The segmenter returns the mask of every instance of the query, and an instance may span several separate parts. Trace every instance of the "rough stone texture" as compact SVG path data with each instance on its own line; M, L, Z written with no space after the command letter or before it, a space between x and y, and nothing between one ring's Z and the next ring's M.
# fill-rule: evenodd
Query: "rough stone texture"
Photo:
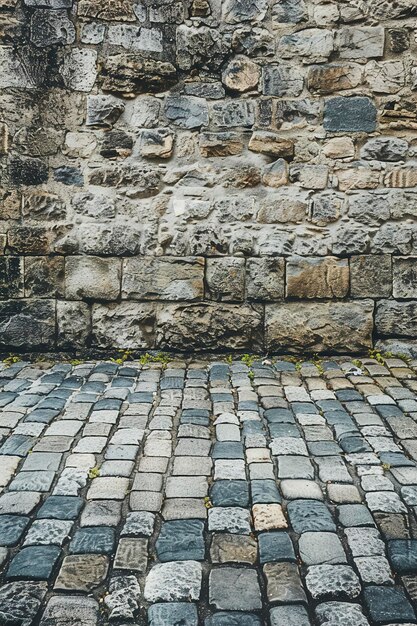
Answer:
M367 350L373 339L408 340L415 335L413 305L416 294L414 275L417 168L415 164L415 43L412 33L416 11L411 0L373 2L316 2L312 0L177 0L173 1L87 0L3 0L0 51L0 223L0 332L7 349L144 349L276 351L305 348L314 352ZM376 319L367 298L377 301ZM281 335L289 320L289 337Z

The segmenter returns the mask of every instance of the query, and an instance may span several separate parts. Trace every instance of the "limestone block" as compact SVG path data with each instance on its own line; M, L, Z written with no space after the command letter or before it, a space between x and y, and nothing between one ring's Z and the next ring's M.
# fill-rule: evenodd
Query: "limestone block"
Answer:
M158 316L157 338L156 342L159 349L173 349L210 351L215 349L228 350L232 349L239 350L249 349L253 351L261 349L262 341L262 307L241 304L224 304L206 303L185 305L181 304L165 305L159 309Z
M303 89L304 81L303 75L299 68L294 66L281 64L277 65L269 64L263 68L263 94L268 96L289 97L295 97L299 96Z
M69 89L82 92L90 92L94 85L97 75L96 65L97 59L97 51L92 49L82 48L73 48L71 51L65 54L60 68L60 72L64 81L65 86Z
M57 300L57 346L62 349L74 347L85 348L91 332L91 313L90 306L84 302L76 301L65 301Z
M222 73L222 81L225 86L232 91L240 93L248 91L257 87L260 76L260 71L258 65L246 57L240 56L235 57L227 64Z
M182 25L177 28L176 39L176 63L180 69L188 71L194 68L202 68L219 69L222 64L230 52L229 48L219 29L210 28L205 26L198 27Z
M288 158L293 156L294 152L294 144L293 140L281 137L276 134L262 131L255 131L250 138L248 147L251 151L260 153L275 157L279 157Z
M284 275L285 263L283 258L267 258L248 258L246 264L246 292L248 300L269 301L273 301L278 300L284 297Z
M0 256L0 298L4 299L17 297L18 298L24 296L23 286L24 266L24 261L23 257L5 256Z
M336 34L336 47L339 51L340 58L352 59L373 58L382 57L384 52L384 28L380 26L353 26L339 29Z
M397 161L405 159L409 147L408 142L403 139L388 136L386 137L381 136L369 139L365 144L361 150L361 157L365 159L385 161Z
M199 144L200 152L203 157L220 157L237 155L242 153L244 145L238 133L221 132L219 133L200 133L199 138Z
M166 300L195 300L202 299L204 292L204 259L197 257L176 258L172 257L139 257L125 259L123 263L122 298L130 299L149 300L157 299Z
M393 294L394 298L406 298L408 299L417 298L417 257L393 257Z
M206 101L204 99L191 96L183 96L171 95L166 98L164 110L165 116L173 123L181 128L192 129L199 128L208 124L208 109Z
M134 12L134 4L129 0L113 0L110 2L107 0L79 0L78 7L78 14L83 17L97 18L110 21L114 20L127 21L129 22L136 21L136 16Z
M224 257L222 258L211 258L207 259L206 281L208 289L208 294L211 299L222 301L242 301L244 298L245 263L244 258Z
M8 300L0 301L0 332L3 346L28 349L52 349L55 344L55 301L47 299L29 299L25 300Z
M274 0L272 7L272 18L273 22L285 24L295 24L304 21L308 18L308 12L305 0Z
M66 258L65 265L65 289L66 297L71 300L75 300L85 298L91 298L103 300L114 300L119 296L120 292L121 270L121 260L114 258L103 258L91 256L71 256Z
M143 157L152 158L170 158L173 152L174 134L167 128L158 128L156 129L148 129L141 131L140 138L140 152Z
M176 69L172 63L151 59L144 58L138 53L126 53L122 54L110 55L105 58L101 67L100 78L101 85L103 90L109 92L125 94L138 94L150 92L159 92L164 91L177 82L177 76Z
M349 289L349 267L347 259L339 259L335 257L298 257L296 258L289 258L286 263L286 293L288 297L307 298L341 298L347 296Z
M390 297L392 290L392 268L391 257L388 255L360 255L358 256L352 256L350 260L351 296L357 298L373 298Z
M373 312L373 303L369 299L355 302L351 301L339 302L307 303L297 302L266 305L266 345L268 350L283 352L296 352L300 350L308 350L327 353L343 353L353 351L361 352L369 348L372 344Z
M367 83L373 92L378 93L389 93L393 94L399 92L405 83L405 72L404 63L401 61L382 61L384 62L370 61L365 67L365 75Z
M42 47L59 44L72 44L75 40L75 28L73 24L68 18L67 11L63 10L52 11L47 9L36 9L32 15L30 25L30 39L37 47Z
M352 89L358 86L362 81L362 69L360 65L351 64L331 63L333 64L314 65L309 68L307 81L309 90L323 94L327 94L348 89Z
M329 57L333 50L334 45L333 38L333 31L325 29L308 28L289 35L285 35L280 38L278 43L277 54L283 58L287 59L297 55L308 58L309 63L316 61L325 60Z
M96 347L126 349L148 349L154 347L154 331L156 320L154 305L150 303L122 302L123 303L93 304L92 313L92 332L93 342Z
M375 319L375 324L378 336L405 337L415 338L417 334L417 300L406 301L382 300L377 303Z

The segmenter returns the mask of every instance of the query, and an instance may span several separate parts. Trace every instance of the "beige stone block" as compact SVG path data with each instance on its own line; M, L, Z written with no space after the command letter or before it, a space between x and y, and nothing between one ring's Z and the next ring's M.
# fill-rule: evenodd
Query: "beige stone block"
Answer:
M305 298L341 298L347 296L349 289L349 267L347 259L339 259L335 257L295 257L287 260L286 267L286 295L290 297Z

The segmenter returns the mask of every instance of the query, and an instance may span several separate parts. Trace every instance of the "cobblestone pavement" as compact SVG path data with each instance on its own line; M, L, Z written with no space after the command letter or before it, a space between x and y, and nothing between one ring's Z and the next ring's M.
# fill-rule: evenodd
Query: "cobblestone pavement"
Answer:
M417 364L391 358L382 365L368 358L359 363L341 359L312 363L218 361L171 362L167 365L105 362L57 365L17 363L0 371L0 424L2 439L0 450L0 624L11 626L88 626L131 623L156 626L357 626L416 623L417 595Z

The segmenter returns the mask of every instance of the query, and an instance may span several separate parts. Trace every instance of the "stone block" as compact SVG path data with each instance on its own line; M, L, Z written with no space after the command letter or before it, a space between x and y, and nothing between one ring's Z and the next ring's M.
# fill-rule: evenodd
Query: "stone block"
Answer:
M174 135L168 128L159 128L157 129L150 129L141 131L140 138L140 152L143 157L150 158L162 158L166 159L171 157L173 152Z
M256 63L245 57L236 56L227 64L222 73L222 82L228 89L234 92L242 93L256 88L260 78L260 71L258 66Z
M132 22L137 20L132 3L128 0L116 0L110 4L105 0L80 0L78 7L78 14L82 17L97 18L110 21L114 20Z
M246 293L249 300L271 301L278 300L284 297L284 273L285 263L283 258L249 258L246 262Z
M261 21L265 17L268 6L267 0L253 0L255 1L247 0L225 0L222 7L222 19L229 24L234 24L248 21L253 22Z
M38 256L40 257L27 257L25 260L25 297L63 297L64 293L64 258L56 256L52 257Z
M0 298L4 299L11 298L18 298L23 297L24 293L23 288L23 257L18 257L5 256L0 258Z
M393 300L382 300L376 305L375 325L378 336L408 337L412 338L417 335L417 301L414 300L406 302L402 302Z
M357 255L350 258L350 292L352 297L356 298L374 298L389 297L392 292L392 265L390 255Z
M255 131L252 135L249 141L248 148L253 152L259 153L274 157L292 158L294 154L294 142L290 139L280 137L274 133L258 131Z
M359 65L349 64L335 64L314 65L309 68L307 82L309 91L317 92L321 94L327 94L357 87L362 81L362 69Z
M374 93L386 94L387 93L391 94L398 93L404 86L406 78L404 63L401 61L383 61L385 62L370 61L365 67L365 77L369 86Z
M403 139L388 136L386 137L381 136L369 139L365 144L361 150L361 157L369 160L392 161L399 161L405 159L408 151L409 146L408 142Z
M340 58L353 59L361 59L382 57L384 52L384 28L381 26L359 26L354 26L350 27L344 27L339 29L336 35L336 46L339 52Z
M236 133L231 133L225 132L223 133L200 133L199 138L199 144L200 152L203 157L221 157L238 155L242 153L244 147L241 137Z
M98 347L127 348L152 348L154 344L154 330L156 318L155 308L153 304L130 302L123 302L119 304L94 304L92 312L92 331L95 343Z
M206 67L210 58L210 68L216 70L220 68L230 51L229 47L220 30L212 28L199 24L198 26L181 24L177 29L176 36L176 63L181 70L189 71L197 68Z
M164 109L164 113L168 120L177 126L187 129L196 129L207 125L209 120L207 103L204 99L191 96L187 96L169 95L166 99Z
M72 257L67 257L65 263L65 284L66 298L75 300L85 298L109 300L114 300L118 298L120 294L121 268L121 260L113 258L104 258L89 256L76 256Z
M313 352L324 352L341 353L353 351L360 352L369 348L372 344L373 314L373 302L369 300L358 302L349 301L345 302L301 303L297 302L277 305L266 305L266 344L268 349L272 351L292 351L309 349Z
M243 258L227 257L215 258L207 259L206 280L208 290L208 294L211 299L222 301L242 301L244 298L245 272L245 262Z
M214 126L228 128L237 127L248 128L252 127L255 121L254 108L252 101L238 100L234 100L216 103L212 105L211 116L211 121Z
M18 348L53 348L55 344L55 306L54 301L46 299L28 299L26 300L7 300L0 302L0 333L3 345Z
M97 74L96 64L97 60L97 51L93 49L83 48L72 48L63 58L62 64L60 70L65 86L69 89L82 92L90 92L92 89L96 80Z
M416 257L393 257L393 294L394 298L407 299L417 298L417 269L416 265L417 261Z
M305 0L277 0L272 7L272 18L273 22L285 24L296 24L306 20L308 16L307 6Z
M133 93L140 94L149 92L159 92L164 91L177 82L177 74L176 69L172 63L151 59L146 59L139 53L127 53L107 56L101 68L100 79L101 85L104 91L109 91L114 93L129 94Z
M288 297L305 298L343 298L348 294L349 288L349 267L347 259L339 259L335 257L296 257L287 259L286 266L286 294Z
M123 263L122 298L132 299L149 300L159 299L164 300L195 300L202 299L204 292L204 259L197 257L176 258L172 257L139 257L125 259Z
M324 120L323 124L326 131L335 132L373 132L376 127L376 117L377 113L374 103L369 98L360 96L352 97L336 97L325 101Z
M296 56L307 57L309 63L317 61L327 60L334 48L333 34L332 30L312 28L308 28L289 35L283 35L279 40L277 48L277 55L285 59Z
M32 14L30 25L30 38L32 43L38 47L44 47L59 44L63 44L67 45L72 44L75 40L75 28L73 24L68 18L67 11L63 10L59 10L51 11L47 9L36 9Z
M83 302L75 301L57 301L57 344L62 348L67 348L75 346L80 348L85 347L91 332L91 313L89 305Z
M263 68L262 80L263 78L262 91L265 96L291 97L295 97L299 96L303 89L304 83L303 73L296 67L289 65L274 65L270 64Z

